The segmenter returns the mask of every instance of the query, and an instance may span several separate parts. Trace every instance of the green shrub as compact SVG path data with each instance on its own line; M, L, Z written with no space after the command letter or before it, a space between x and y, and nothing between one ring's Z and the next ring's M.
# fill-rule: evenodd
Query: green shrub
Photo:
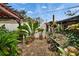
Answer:
M18 33L13 31L14 32L9 32L8 30L1 28L0 29L0 56L13 56L18 55L17 50L18 52L18 47L17 46L18 42L17 37L18 39Z
M79 35L75 32L67 30L65 30L66 35L69 39L69 43L71 44L68 44L76 47L79 47Z

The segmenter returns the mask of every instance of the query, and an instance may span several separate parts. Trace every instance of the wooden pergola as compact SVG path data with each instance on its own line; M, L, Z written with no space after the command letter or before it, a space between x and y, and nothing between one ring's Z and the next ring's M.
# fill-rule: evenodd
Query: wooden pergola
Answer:
M0 3L0 18L2 18L9 19L7 18L16 20L19 25L20 25L20 20L21 22L22 16L18 14L20 13L14 12L15 11L11 8L10 7L12 6L7 6L7 3Z

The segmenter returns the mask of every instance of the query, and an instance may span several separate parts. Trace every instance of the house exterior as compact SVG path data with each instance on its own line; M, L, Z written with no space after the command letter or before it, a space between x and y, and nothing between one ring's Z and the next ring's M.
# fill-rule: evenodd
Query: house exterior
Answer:
M0 3L0 26L4 24L5 24L5 27L9 30L15 30L17 27L21 22L23 18L22 17L22 16L11 8L10 7L12 6L8 6L7 3Z

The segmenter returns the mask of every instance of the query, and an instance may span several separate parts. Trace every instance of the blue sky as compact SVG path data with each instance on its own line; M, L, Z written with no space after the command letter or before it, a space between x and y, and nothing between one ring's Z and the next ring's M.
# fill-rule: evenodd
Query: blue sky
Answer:
M18 10L24 10L28 12L26 13L27 15L32 17L33 18L40 17L44 19L44 21L48 20L46 21L51 21L52 19L52 15L54 14L55 15L55 19L59 21L59 20L63 20L64 19L69 18L69 16L65 15L65 12L69 9L65 9L68 8L76 6L79 6L79 4L77 3L10 3L9 5L13 6L11 7ZM70 9L71 10L74 12L75 10L79 10L79 7ZM75 14L78 15L79 13Z

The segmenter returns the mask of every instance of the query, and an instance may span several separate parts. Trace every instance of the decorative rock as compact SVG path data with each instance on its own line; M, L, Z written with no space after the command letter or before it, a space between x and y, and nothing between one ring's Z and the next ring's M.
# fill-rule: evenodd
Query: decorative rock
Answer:
M67 49L71 52L75 52L76 54L77 50L76 48L72 46L68 46Z
M69 52L67 48L64 48L64 50L68 55Z

